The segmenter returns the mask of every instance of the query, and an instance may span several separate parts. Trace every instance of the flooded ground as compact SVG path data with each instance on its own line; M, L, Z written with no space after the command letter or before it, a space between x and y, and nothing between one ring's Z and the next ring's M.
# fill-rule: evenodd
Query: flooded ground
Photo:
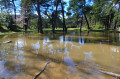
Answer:
M100 72L100 70L114 73L119 74L120 74L120 34L118 33L113 33L93 32L88 32L90 33L85 32L81 34L78 32L76 32L71 31L66 34L58 33L54 35L51 33L42 34L36 33L19 33L7 35L0 36L0 79L33 79L37 73L39 73L43 68L47 62L50 62L46 68L46 70L36 79L115 79L117 78L105 74ZM4 41L13 41L10 43L3 43L1 42L6 42Z

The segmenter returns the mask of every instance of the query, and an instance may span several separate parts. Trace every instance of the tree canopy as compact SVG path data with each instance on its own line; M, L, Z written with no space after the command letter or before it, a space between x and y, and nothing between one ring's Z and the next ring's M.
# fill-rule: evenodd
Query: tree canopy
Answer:
M26 32L28 28L30 29L37 28L38 30L38 32L43 33L43 28L52 28L53 33L55 33L55 28L62 27L63 29L63 31L67 31L67 28L72 27L76 28L79 27L80 27L80 31L82 28L93 29L107 29L105 30L113 29L115 30L120 24L120 0L69 0L69 6L66 6L66 4L65 0L19 0L0 0L0 26L4 25L5 26L12 30L17 27L17 25L23 26ZM20 4L20 8L19 13L17 12L18 10L16 5L16 1ZM18 15L15 14L18 13L21 19L21 22L18 22ZM66 7L68 7L67 9L66 11Z

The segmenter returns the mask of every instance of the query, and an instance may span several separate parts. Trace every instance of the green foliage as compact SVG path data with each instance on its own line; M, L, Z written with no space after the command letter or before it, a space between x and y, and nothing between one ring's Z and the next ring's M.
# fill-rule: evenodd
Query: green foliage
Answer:
M90 26L94 29L104 29L104 26L100 25L101 24L98 24Z
M66 23L67 27L72 28L70 27L75 28L82 26L86 28L87 28L87 25L89 22L93 30L94 29L103 29L104 27L107 29L112 29L120 25L120 0L74 0L70 0L68 10L66 13L64 12L68 17L66 19ZM28 28L35 29L33 28L37 28L38 20L38 15L35 15L37 14L33 12L37 11L40 7L40 11L39 12L42 17L40 18L42 19L41 22L40 22L44 29L45 28L52 28L52 25L55 24L58 28L62 28L63 20L63 19L61 16L61 12L62 12L60 4L62 3L62 0L20 0L21 2L20 7L21 5L21 13L24 18L23 19L27 17L28 19ZM11 14L14 12L12 11L14 7L13 6L15 5L11 2L16 0L0 0L0 10L1 8L0 17L0 27L3 26L5 26L11 30L15 30L16 28L14 20L15 22L15 20ZM56 7L58 3L58 10L56 15ZM93 4L91 5L90 6L90 1L92 1ZM37 8L37 2L39 3L39 7L38 6ZM88 19L88 23L87 24L86 19ZM63 0L63 4L65 5L65 3ZM56 22L56 23L53 22L57 21ZM54 16L57 15L56 17ZM85 16L86 14L86 18ZM22 23L21 24L22 26Z
M117 24L118 26L119 21L119 17L118 17L120 13L119 13L118 9L120 8L120 5L118 6L119 3L118 0L100 0L102 1L98 0L94 0L94 2L92 6L93 7L91 11L92 15L90 16L92 16L92 20L96 22L98 22L103 26L105 26L105 29L111 29L115 28L115 24ZM97 25L96 27L98 27Z
M6 10L1 13L0 14L0 24L1 26L5 26L9 29L12 30L16 30L15 21L14 23L13 17L14 16L10 15Z
M7 15L6 18L6 27L11 30L13 30L13 31L17 29L14 21L12 16L11 15Z
M30 20L29 24L29 28L32 29L36 29L37 27L37 19L32 19L34 20Z
M0 23L1 25L5 25L6 19L6 15L8 14L7 10L3 10L0 14Z
M16 28L14 24L16 23L14 21L12 15L10 15L8 10L3 10L0 14L0 25L2 26L6 26L7 28L11 30L15 30Z

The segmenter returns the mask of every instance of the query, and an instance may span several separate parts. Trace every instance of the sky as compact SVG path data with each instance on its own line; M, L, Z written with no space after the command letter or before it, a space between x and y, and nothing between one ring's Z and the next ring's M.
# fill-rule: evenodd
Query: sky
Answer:
M18 1L15 1L15 4L17 9L17 13L15 13L19 15L20 13L19 14L20 6L20 0L16 0Z
M65 0L65 1L67 4L67 6L65 6L65 9L66 11L69 5L69 0Z
M21 10L20 5L20 0L16 0L15 2L17 10L17 13L15 14L19 15L21 13L19 11ZM69 5L69 0L64 0L67 4L66 3L65 10L66 12ZM14 14L14 13L13 12L13 14Z

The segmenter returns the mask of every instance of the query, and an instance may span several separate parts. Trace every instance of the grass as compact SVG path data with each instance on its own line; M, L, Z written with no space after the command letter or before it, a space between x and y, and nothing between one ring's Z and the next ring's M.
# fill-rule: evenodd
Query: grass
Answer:
M92 29L88 30L87 28L82 28L82 31L86 31L95 32L105 32L114 33L112 32L120 33L120 31L116 30L110 30L98 29ZM79 28L68 28L68 31L75 31L73 30L79 31L81 29ZM56 29L55 30L55 31L60 32L64 31L63 30L62 28L58 28ZM50 28L44 28L43 31L52 31L52 29ZM37 32L37 29L33 30L30 30L29 28L28 32Z
M89 30L92 32L105 32L114 33L112 32L120 33L120 31L116 30L104 30L100 29L102 30L96 29L94 30Z
M24 32L23 28L19 27L18 27L17 31L11 31L4 26L3 26L1 27L0 28L0 35L9 34L15 33L18 32ZM106 30L100 29L102 30L98 29L93 29L89 30L85 28L82 28L82 31L86 31L97 32L111 32L109 33L115 32L120 33L119 31L115 30ZM72 31L76 30L79 31L81 29L79 28L68 28L68 31ZM56 29L55 27L55 31L60 32L64 31L63 30L63 28L58 28ZM52 33L52 28L44 28L43 31L51 31ZM37 32L37 29L31 29L33 30L29 29L28 28L28 32Z
M5 26L1 26L0 28L0 32L8 32L9 31Z
M39 30L35 29L33 30L29 29L28 28L28 32L37 32ZM43 31L52 31L52 28L44 28ZM79 28L68 28L69 32L71 30L79 30ZM58 28L56 29L55 27L55 31L63 31L63 28Z
M15 32L16 31L10 31L7 27L3 26L0 26L0 35L9 34L15 33L20 31L19 30Z
M80 28L68 28L67 30L69 31L76 30L80 30ZM55 31L62 31L64 29L62 28L59 28L55 29ZM45 28L42 30L47 31L48 29L48 31L52 30L51 31L53 30L50 28ZM82 30L86 30L88 29L82 28Z
M8 34L12 34L17 32L8 31L10 32L0 32L0 35Z

